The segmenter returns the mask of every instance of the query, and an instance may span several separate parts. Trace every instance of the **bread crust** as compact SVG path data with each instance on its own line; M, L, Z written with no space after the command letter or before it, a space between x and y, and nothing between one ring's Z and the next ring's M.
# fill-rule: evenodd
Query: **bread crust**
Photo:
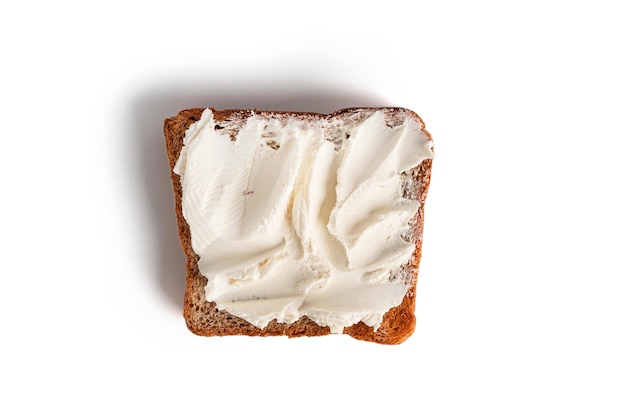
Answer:
M179 174L174 173L174 168L183 147L185 132L189 126L200 119L205 108L194 108L180 111L178 115L164 120L164 133L176 205L175 209L182 249L186 257L186 288L184 306L184 318L189 329L197 335L208 336L242 335L255 336L285 336L292 337L329 335L330 331L329 327L319 326L305 315L292 324L285 324L272 320L265 328L261 329L225 311L218 310L215 303L206 300L204 289L208 280L199 272L198 265L199 256L192 250L190 228L182 213L182 187ZM415 168L406 174L412 177L411 198L419 200L420 206L415 218L413 236L416 246L413 256L403 268L410 277L411 285L401 304L389 310L384 316L381 326L374 332L373 328L361 322L344 329L343 333L357 339L384 344L398 344L404 341L413 333L415 326L415 294L419 262L421 257L424 216L424 205L430 182L432 159L426 159ZM397 112L407 112L421 123L422 131L431 139L431 135L424 129L424 122L414 112L401 108L350 108L337 111L328 116L316 113L246 110L238 109L222 110L211 109L216 123L227 122L238 122L242 124L253 114L271 116L282 116L307 121L350 113L383 110L392 116Z

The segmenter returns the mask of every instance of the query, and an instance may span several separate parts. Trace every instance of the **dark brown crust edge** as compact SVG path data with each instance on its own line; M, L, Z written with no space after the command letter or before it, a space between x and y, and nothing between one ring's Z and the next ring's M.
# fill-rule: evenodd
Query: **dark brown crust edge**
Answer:
M291 324L282 324L274 320L263 329L259 329L246 321L216 308L215 303L206 301L204 294L205 279L198 270L198 257L192 249L189 227L182 214L182 188L179 177L173 170L183 145L184 133L190 125L200 119L204 108L182 110L177 116L166 119L164 123L164 133L176 205L175 210L182 249L186 257L186 288L184 306L184 318L189 329L197 335L208 336L242 335L255 336L286 336L290 337L330 335L329 327L321 327L305 316ZM418 271L421 255L424 218L424 205L430 182L432 159L426 159L412 172L413 180L417 185L417 198L421 202L414 226L415 230L416 249L407 266L414 272L412 285L400 305L386 312L380 327L374 333L373 328L360 322L344 329L344 333L357 339L384 344L398 344L404 341L413 333L415 326L415 295ZM252 110L219 110L211 109L217 122L229 119L245 119L252 115ZM255 114L283 114L303 120L310 120L328 116L314 113L263 111L254 110ZM431 135L424 129L424 122L414 112L401 108L350 108L337 111L329 116L361 110L394 110L408 112L421 122L423 132L431 139Z

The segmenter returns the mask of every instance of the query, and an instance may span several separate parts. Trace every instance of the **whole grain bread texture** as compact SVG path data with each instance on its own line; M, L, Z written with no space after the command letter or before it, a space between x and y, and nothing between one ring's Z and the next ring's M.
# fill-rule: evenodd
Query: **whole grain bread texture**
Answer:
M178 115L164 120L164 131L166 146L175 198L175 211L178 223L178 230L183 251L186 257L186 290L184 302L184 316L187 326L193 333L203 336L225 336L230 335L299 337L304 336L321 336L330 334L330 329L324 326L320 326L305 316L290 324L279 323L274 319L265 328L260 329L242 319L222 310L218 310L215 303L206 300L204 290L207 280L199 271L198 264L199 256L192 250L190 229L182 213L182 188L179 175L173 171L182 148L185 133L189 126L199 120L205 108L194 108L180 111ZM399 344L405 340L413 333L415 326L415 294L418 268L421 256L424 216L424 204L430 182L432 159L426 159L413 169L402 174L408 177L404 191L404 197L420 201L420 206L413 223L412 239L417 244L411 260L399 270L412 283L401 304L389 310L384 316L381 326L375 331L370 327L361 322L345 328L343 332L357 339L384 344ZM314 113L267 111L234 109L228 110L212 110L214 119L224 133L228 134L234 139L238 131L251 115L290 121L296 120L305 122L332 117L355 121L363 118L378 110L382 110L389 124L411 117L419 121L425 134L430 138L430 134L424 128L424 124L417 114L404 108L350 108L340 110L328 115ZM343 138L335 138L336 142Z

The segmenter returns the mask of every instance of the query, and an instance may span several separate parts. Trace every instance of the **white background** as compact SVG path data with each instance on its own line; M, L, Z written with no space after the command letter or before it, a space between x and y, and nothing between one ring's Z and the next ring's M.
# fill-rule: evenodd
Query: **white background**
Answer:
M556 416L621 417L626 416L626 308L624 146L626 140L625 23L617 1L434 2L378 2L356 7L339 1L293 2L164 1L160 2L5 2L0 8L0 79L2 204L0 208L0 416L291 416L552 417ZM313 339L203 338L190 334L183 321L184 261L180 250L162 131L163 119L185 108L205 106L330 112L346 106L406 106L420 114L435 140L437 154L426 210L425 240L418 287L415 334L401 346L387 347L338 336Z

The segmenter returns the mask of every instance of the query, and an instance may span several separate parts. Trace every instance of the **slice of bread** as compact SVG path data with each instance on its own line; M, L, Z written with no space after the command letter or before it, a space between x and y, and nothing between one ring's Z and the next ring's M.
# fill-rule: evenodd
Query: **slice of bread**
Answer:
M188 128L200 119L205 109L195 108L181 111L177 116L166 119L164 123L164 131L176 204L176 213L181 244L186 257L186 290L184 308L184 315L188 328L197 335L210 336L243 335L254 336L271 336L282 335L291 337L328 335L332 332L328 326L321 326L304 315L292 323L280 323L273 319L262 329L224 310L219 310L215 302L207 301L204 294L207 280L199 271L199 256L193 251L190 227L183 214L181 177L173 171L184 145L185 134ZM344 328L342 332L357 339L386 344L398 344L407 339L413 332L415 325L415 292L421 252L424 215L424 204L430 181L432 159L428 157L411 170L403 172L408 180L404 185L403 192L405 198L419 201L419 208L411 223L412 232L410 238L415 244L413 255L406 264L395 270L393 274L402 276L410 285L401 303L387 311L380 326L375 330L362 322ZM424 124L416 114L403 108L352 108L337 111L330 115L310 113L245 110L212 110L214 120L221 132L230 135L232 140L251 115L278 119L283 123L312 123L326 118L357 119L376 111L383 111L388 125L410 117L418 122L423 134L430 139L430 134L424 130Z

